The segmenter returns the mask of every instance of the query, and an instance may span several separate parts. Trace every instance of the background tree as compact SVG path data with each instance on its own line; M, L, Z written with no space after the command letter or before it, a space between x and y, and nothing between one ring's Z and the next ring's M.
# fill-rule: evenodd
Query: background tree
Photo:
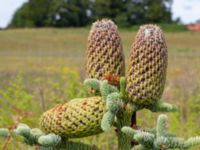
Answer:
M71 0L63 1L65 0L60 0L59 5L58 3L56 10L55 8L55 12L52 13L52 25L55 26L59 27L70 26L84 26L88 24L91 19L90 17L91 15L90 7L90 3L89 0Z
M29 3L24 3L15 13L10 24L9 23L9 27L29 27L34 26L34 24L33 19L32 21L30 17L29 19L29 14L27 13L29 8Z
M49 26L52 24L49 22L49 18L52 11L53 12L55 5L55 0L29 0L26 4L25 2L23 6L17 10L9 26L12 27L38 27Z
M96 0L94 3L93 8L94 18L96 19L105 18L109 18L113 20L118 24L126 25L127 20L126 11L126 6L127 0Z
M10 27L37 27L52 26L54 27L85 26L97 19L105 18L109 18L113 20L120 26L131 26L136 24L151 23L172 23L172 15L171 10L172 0L154 0L156 1L148 0L29 0L29 1L22 6L22 7L17 10L11 22Z
M171 10L172 0L154 0L156 1L148 0L128 0L126 8L127 8L127 20L129 24L130 25L134 24L153 23L171 23L172 21L172 15Z

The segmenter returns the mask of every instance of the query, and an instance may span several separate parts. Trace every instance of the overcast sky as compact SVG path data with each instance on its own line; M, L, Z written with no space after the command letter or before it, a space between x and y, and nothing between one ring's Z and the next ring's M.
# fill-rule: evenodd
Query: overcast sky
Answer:
M174 0L172 10L173 14L173 18L175 18L180 17L183 23L187 24L190 23L194 22L199 19L200 19L200 0ZM6 27L10 20L11 20L12 16L16 10L18 8L25 2L29 0L0 0L0 27Z

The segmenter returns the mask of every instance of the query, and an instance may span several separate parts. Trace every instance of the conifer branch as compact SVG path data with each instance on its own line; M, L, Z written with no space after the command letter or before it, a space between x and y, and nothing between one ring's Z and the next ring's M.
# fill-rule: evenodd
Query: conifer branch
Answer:
M157 126L156 130L157 132L156 131L157 137L159 137L163 136L166 131L167 125L167 116L163 114L161 115L159 115L157 122Z
M199 145L200 145L200 136L195 136L197 137L192 137L185 141L184 143L184 147L187 148L193 147Z
M155 105L154 104L152 108L149 109L153 112L173 112L177 110L178 109L174 106L168 103L160 101L158 101Z
M93 89L99 92L100 92L100 81L96 79L85 79L84 81L84 85Z
M140 131L135 130L130 127L124 127L120 130L128 136L132 138L134 138L134 135Z
M120 80L120 96L124 101L126 98L126 86L125 77L121 77Z
M56 147L56 146L61 144L62 143L61 138L61 137L55 134L50 134L46 135L43 135L38 138L38 143L43 146L50 147L48 146Z
M16 137L18 135L23 137L26 144L32 146L39 146L41 150L48 150L61 149L63 148L69 150L91 150L96 150L98 149L96 146L84 144L84 143L70 141L66 140L68 139L62 138L58 135L52 133L50 134L45 135L41 130L37 128L31 129L28 125L24 124L19 124L17 128L16 128L14 132L16 134L12 134L12 137ZM0 137L4 137L4 138L10 135L9 130L5 128L0 128Z
M118 110L119 110L121 105L123 105L122 101L120 99L119 93L111 93L113 94L109 94L107 97L106 102L106 109L114 113L115 114L116 114Z
M117 88L107 83L109 82L106 80L104 80L100 82L100 89L101 95L105 101L107 97L107 96L112 93L115 92L119 92Z
M159 150L178 149L188 149L197 145L200 145L200 137L192 137L187 140L184 140L184 138L176 137L175 138L175 134L171 133L166 131L167 117L167 116L162 114L158 117L156 129L155 128L144 131L139 130L135 130L129 127L123 127L122 130L127 136L132 137L132 139L135 139L139 144L139 145L134 147L134 149L143 150L151 149L155 150Z
M9 136L9 130L6 128L0 128L0 137L1 137L5 138Z
M104 115L101 122L101 127L103 131L108 131L111 127L113 124L115 116L116 115L111 112L112 111L107 111Z
M140 143L141 144L145 146L146 147L147 147L151 148L154 142L155 136L152 134L147 132L141 131L142 132L138 132L138 133L134 135L134 139Z

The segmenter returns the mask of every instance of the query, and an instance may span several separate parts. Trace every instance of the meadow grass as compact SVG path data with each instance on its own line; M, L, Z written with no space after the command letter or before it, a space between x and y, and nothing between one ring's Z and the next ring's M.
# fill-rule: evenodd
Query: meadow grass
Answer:
M82 82L85 76L85 54L87 38L89 29L85 28L77 28L59 29L48 28L44 29L20 29L0 30L0 89L5 90L9 86L10 82L14 80L19 72L21 72L23 76L23 80L27 91L33 95L32 104L29 109L36 114L33 121L25 120L33 126L37 126L39 115L40 117L41 112L53 106L55 103L64 101L71 98L84 95L83 93L78 92ZM194 136L200 134L200 121L199 117L200 111L200 58L200 33L186 32L180 32L174 33L170 32L165 34L168 48L169 56L167 77L167 81L163 97L163 99L178 106L179 110L177 113L169 113L170 129L180 135L187 137L190 135ZM116 140L115 133L111 132L93 137L86 138L81 141L88 143L96 144L102 149L116 149ZM138 113L138 125L145 127L151 127L155 125L157 114L153 114L146 110L144 110ZM126 63L128 63L128 58L131 45L136 33L125 30L119 30L122 39L124 51L125 51ZM11 147L16 144L21 149L26 149L25 147L18 143L13 144L11 140ZM0 109L4 111L4 115L6 115L7 108L1 108L1 102L0 104ZM45 106L42 105L42 101L45 101ZM0 123L1 127L3 123Z
M14 71L17 69L27 70L31 71L35 67L37 68L38 64L40 67L53 66L58 66L63 65L77 67L81 68L80 64L84 65L84 58L88 32L90 30L82 28L58 29L54 29L50 28L48 29L24 29L4 30L0 31L0 58L1 62L0 70L5 70ZM185 57L199 57L199 51L200 47L199 43L200 39L200 33L184 32L179 32L177 33L165 33L169 52L169 59L171 60L172 57L177 57L177 59L181 57L181 55L188 55ZM131 44L135 36L135 32L131 32L126 30L119 30L122 39L125 55L128 57ZM129 59L126 57L126 61Z

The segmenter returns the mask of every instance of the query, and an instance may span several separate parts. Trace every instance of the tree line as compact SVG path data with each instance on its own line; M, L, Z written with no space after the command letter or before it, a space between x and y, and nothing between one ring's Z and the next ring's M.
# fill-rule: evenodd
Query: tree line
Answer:
M173 22L172 17L171 8L172 4L172 0L30 0L23 4L15 13L8 27L70 27L78 27L85 26L97 19L104 18L109 18L113 20L120 26L131 26L136 24L153 23L169 23Z

